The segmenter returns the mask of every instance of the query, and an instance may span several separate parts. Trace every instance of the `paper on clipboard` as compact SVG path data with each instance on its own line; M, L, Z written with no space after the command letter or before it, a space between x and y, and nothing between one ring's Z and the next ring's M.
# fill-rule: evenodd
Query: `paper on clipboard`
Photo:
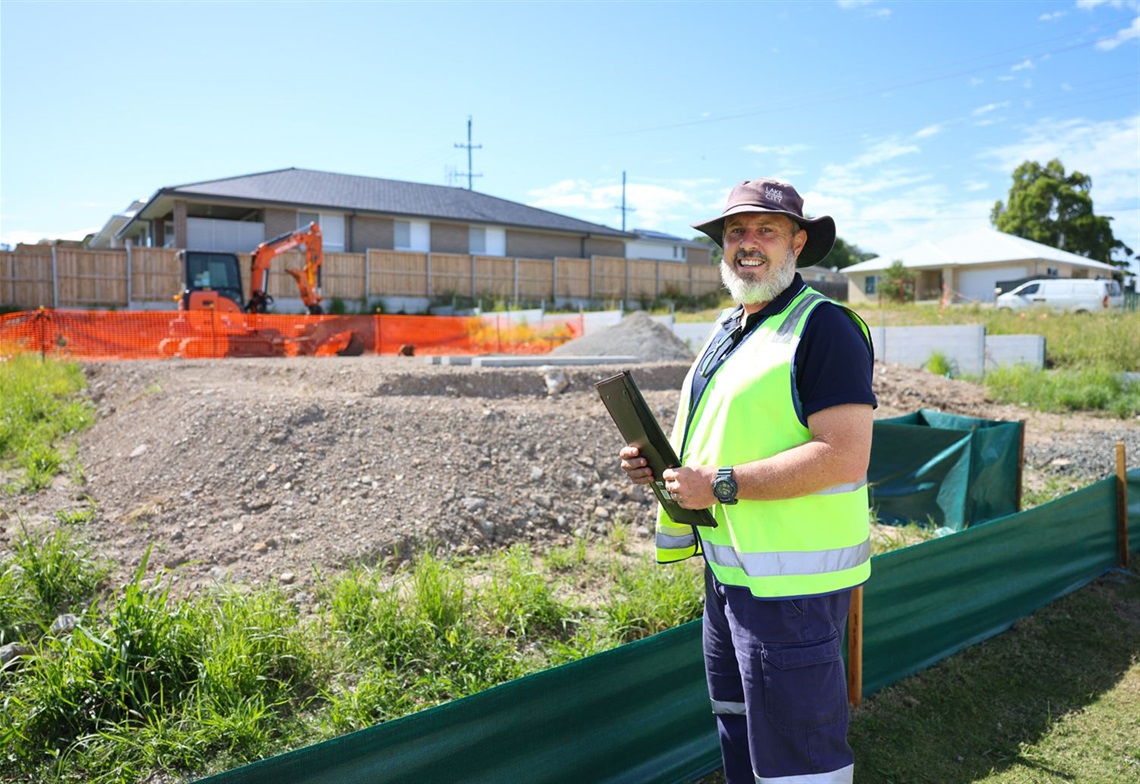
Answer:
M668 516L676 523L715 527L717 523L708 509L686 509L677 504L665 489L662 473L667 468L680 466L679 461L667 437L649 408L630 372L626 371L599 381L595 385L604 404L626 442L637 447L652 469L654 480L651 486L657 499Z

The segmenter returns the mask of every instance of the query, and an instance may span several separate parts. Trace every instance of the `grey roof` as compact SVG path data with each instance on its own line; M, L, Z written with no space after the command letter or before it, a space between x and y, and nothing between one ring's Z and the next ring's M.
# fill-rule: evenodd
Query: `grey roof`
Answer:
M488 224L606 236L627 239L633 236L622 231L473 191L459 188L293 168L162 188L150 200L146 207L171 198L193 197L239 202L286 205L304 208L372 213L395 216ZM139 217L153 217L145 207Z
M655 241L663 241L690 246L702 246L703 243L691 239L687 239L666 233L653 230L635 228L630 231L640 239Z

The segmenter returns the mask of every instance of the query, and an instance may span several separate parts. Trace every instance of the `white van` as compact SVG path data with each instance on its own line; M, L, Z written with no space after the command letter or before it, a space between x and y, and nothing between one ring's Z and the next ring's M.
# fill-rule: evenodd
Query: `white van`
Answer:
M1121 307L1123 303L1123 293L1118 281L1098 279L1046 278L1027 282L997 297L996 304L997 309L1016 310L1039 305L1072 312L1092 312Z

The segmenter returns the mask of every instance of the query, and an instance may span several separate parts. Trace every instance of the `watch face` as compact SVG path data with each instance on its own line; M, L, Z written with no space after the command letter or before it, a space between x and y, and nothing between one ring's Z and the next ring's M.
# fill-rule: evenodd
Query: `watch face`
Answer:
M735 488L732 482L726 479L718 479L713 485L713 491L715 496L722 501L727 500L732 498L735 492Z

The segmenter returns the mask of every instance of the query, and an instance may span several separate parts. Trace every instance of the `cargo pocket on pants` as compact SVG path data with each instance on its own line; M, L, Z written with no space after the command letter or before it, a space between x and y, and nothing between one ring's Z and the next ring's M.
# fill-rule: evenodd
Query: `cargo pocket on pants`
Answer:
M798 731L809 730L842 720L847 716L846 684L839 637L836 635L823 641L804 644L777 645L765 644L762 655L762 663L765 694L765 710L771 723L781 729Z

